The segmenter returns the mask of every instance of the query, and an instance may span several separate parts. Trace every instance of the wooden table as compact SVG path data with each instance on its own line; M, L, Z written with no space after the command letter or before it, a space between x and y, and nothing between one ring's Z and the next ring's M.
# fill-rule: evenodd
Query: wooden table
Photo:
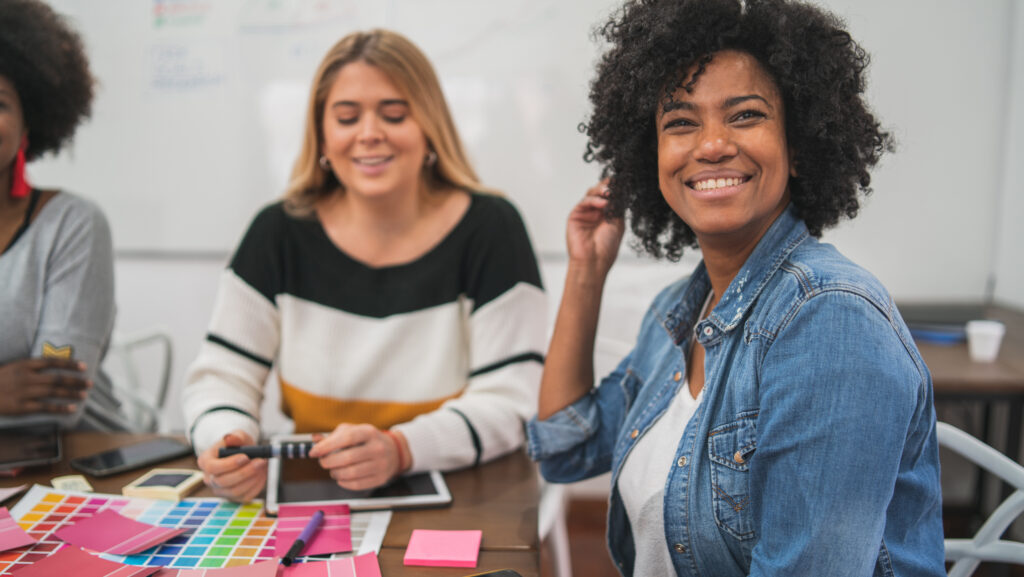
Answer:
M505 568L514 569L525 577L537 577L539 573L539 539L537 533L537 509L539 494L535 467L521 451L478 467L445 474L445 479L453 498L452 505L444 508L394 511L379 557L383 576L421 576L452 577ZM432 529L480 529L484 532L477 569L461 569L406 567L401 563L412 530L417 528ZM0 486L15 486L23 483L49 485L52 477L80 473L69 466L70 458L87 455L155 437L151 434L70 433L64 436L64 460L53 465L28 469L16 478L0 480ZM122 487L143 473L137 470L105 478L86 477L96 493L120 494ZM197 468L194 456L160 463L160 467ZM204 487L192 496L213 497L208 488ZM16 499L5 504L12 507Z
M937 402L954 401L976 401L984 403L986 408L985 429L982 433L985 441L993 445L988 425L988 417L993 402L1004 403L1009 409L1009 419L1004 452L1017 462L1020 457L1022 417L1024 413L1024 313L1003 307L993 306L986 309L986 318L1002 321L1007 328L997 359L990 363L977 363L970 360L966 343L945 345L919 341L917 345L932 375L935 398Z

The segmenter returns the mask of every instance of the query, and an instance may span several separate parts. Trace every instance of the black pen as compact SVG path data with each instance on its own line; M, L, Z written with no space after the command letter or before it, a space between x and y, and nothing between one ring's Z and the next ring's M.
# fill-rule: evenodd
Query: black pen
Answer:
M244 454L251 458L309 458L309 452L314 443L311 440L306 442L290 442L277 445L233 446L220 448L218 452L218 457L223 458L238 454Z

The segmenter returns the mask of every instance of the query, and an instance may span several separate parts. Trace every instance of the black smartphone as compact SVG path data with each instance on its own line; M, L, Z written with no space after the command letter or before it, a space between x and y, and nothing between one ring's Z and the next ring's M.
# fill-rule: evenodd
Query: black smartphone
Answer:
M0 428L0 469L12 469L28 466L53 463L61 460L61 439L57 423L39 424L18 425Z
M158 463L191 454L193 449L184 442L171 438L158 438L88 456L71 459L70 464L75 469L96 477L102 477L112 475Z

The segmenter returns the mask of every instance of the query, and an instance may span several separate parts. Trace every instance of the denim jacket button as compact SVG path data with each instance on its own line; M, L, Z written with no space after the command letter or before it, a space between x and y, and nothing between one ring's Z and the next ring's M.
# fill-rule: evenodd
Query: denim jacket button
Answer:
M734 461L738 464L742 464L744 463L744 459L740 451L738 451L733 455Z
M705 336L711 336L713 332L713 330L711 326L706 326L703 331Z
M676 382L680 381L682 377L682 373L680 371L676 371L673 376L673 380Z
M681 456L677 461L677 465L680 467L684 467L685 466L687 462L687 458L685 456Z
M639 430L637 429L635 429L631 431L630 436L631 439L635 439L638 435L639 434Z
M684 553L687 551L686 550L685 546L679 543L678 543L674 545L674 550L678 553Z

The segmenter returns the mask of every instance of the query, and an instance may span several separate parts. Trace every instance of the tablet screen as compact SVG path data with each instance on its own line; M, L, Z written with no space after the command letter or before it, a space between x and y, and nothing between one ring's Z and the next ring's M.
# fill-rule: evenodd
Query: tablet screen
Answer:
M425 472L399 477L389 484L373 490L353 491L341 488L318 463L316 459L285 459L275 458L268 461L267 511L276 515L278 505L289 503L346 503L354 510L363 510L436 506L445 505L451 502L451 496L441 474L435 471ZM293 435L274 438L276 442L308 440L308 436Z
M59 431L56 423L45 423L47 424L21 425L8 428L0 428L0 468L9 468L51 463L61 460Z

